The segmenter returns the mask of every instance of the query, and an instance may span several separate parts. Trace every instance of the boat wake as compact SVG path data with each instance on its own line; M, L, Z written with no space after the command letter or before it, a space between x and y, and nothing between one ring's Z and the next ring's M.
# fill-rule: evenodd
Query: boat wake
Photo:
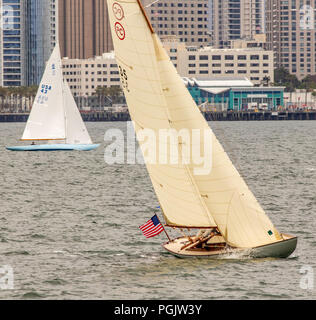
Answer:
M254 258L251 255L252 251L253 251L252 249L239 251L232 249L227 249L225 253L220 256L217 257L218 260L249 260Z

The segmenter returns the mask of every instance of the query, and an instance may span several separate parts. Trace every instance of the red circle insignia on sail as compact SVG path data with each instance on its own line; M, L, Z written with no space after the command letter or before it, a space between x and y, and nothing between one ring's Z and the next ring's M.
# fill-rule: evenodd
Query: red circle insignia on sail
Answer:
M116 22L115 25L115 31L117 36L120 40L124 40L125 38L125 30L123 26L118 22Z
M112 7L113 12L117 20L122 20L124 17L124 11L122 7L119 3L115 2Z

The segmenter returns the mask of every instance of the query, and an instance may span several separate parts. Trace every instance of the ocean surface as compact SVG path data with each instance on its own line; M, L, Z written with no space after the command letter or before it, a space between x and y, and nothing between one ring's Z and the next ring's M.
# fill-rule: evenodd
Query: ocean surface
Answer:
M271 219L279 230L299 237L298 248L289 259L251 259L234 256L226 259L216 260L179 259L165 252L161 246L165 239L165 234L151 240L145 239L138 227L151 218L158 203L145 167L141 165L107 165L104 160L105 145L104 136L106 130L116 128L126 132L126 123L86 123L94 143L102 143L98 150L90 152L18 153L6 151L5 146L17 145L26 124L20 123L0 123L0 130L0 202L0 273L3 266L9 266L14 276L14 288L10 290L0 289L0 299L43 299L47 300L84 299L126 300L169 299L209 300L216 299L316 299L316 288L306 289L305 283L311 284L316 275L316 122L214 122L211 126L228 153ZM303 270L309 270L309 274L302 274Z

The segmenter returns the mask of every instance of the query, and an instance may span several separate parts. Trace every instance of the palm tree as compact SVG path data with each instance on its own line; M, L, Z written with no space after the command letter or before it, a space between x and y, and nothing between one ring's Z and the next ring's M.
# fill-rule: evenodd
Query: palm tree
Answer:
M109 100L111 103L112 104L118 101L119 97L121 97L123 92L120 86L104 87L98 86L94 94L95 95L99 97L99 102L101 107L102 103L100 102L105 102L105 99Z
M39 86L31 86L29 87L23 86L19 87L0 87L0 111L2 112L6 111L13 112L17 112L26 111L27 107L26 104L28 101L28 107L33 104L34 97L35 97Z

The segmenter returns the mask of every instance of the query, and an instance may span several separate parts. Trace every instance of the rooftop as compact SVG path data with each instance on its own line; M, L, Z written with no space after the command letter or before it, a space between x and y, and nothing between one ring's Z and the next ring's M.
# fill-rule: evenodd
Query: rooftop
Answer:
M254 85L248 78L244 77L223 77L221 78L209 78L205 79L191 78L183 78L183 82L184 81L186 85L195 86L197 86L203 88L224 88L245 87L254 87Z

